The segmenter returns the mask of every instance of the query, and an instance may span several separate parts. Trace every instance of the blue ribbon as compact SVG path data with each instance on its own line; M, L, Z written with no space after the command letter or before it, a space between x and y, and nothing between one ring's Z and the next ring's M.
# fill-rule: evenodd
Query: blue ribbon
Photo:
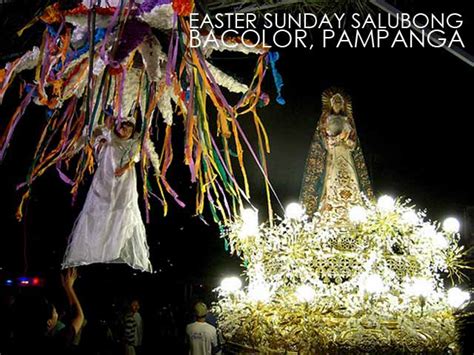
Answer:
M89 51L89 41L88 41L81 47L74 51L70 52L67 53L66 58L66 63L68 63L78 58ZM106 33L106 29L104 28L97 28L96 31L94 38L94 46L98 43L104 39ZM62 62L59 62L54 68L54 69L57 73L62 67ZM54 34L54 29L50 26L49 25L48 30L53 36Z
M284 84L283 81L282 77L278 71L276 67L276 62L278 61L279 57L279 53L277 52L269 52L267 58L269 62L272 72L276 89L277 91L277 96L276 101L281 105L285 105L286 102L281 93L282 88Z

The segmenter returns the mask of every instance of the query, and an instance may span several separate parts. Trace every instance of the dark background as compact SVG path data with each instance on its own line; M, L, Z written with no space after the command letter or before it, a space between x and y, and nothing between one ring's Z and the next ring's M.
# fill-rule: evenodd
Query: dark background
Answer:
M462 223L462 244L472 246L474 235L474 200L472 160L474 126L472 85L474 69L442 49L315 49L311 50L281 49L278 67L285 83L283 94L287 103L282 107L274 101L259 111L269 135L272 151L268 159L270 179L283 204L297 200L310 141L320 112L322 91L331 86L343 87L352 97L355 121L376 195L409 196L419 208L427 209L429 218L442 220L445 216L456 216ZM226 252L217 227L208 217L209 227L193 214L192 203L183 210L170 202L171 208L168 217L164 218L158 202L153 203L150 223L147 229L154 274L142 274L122 265L95 265L81 268L77 288L87 312L95 314L126 296L136 295L143 299L144 311L157 315L164 306L176 308L183 323L186 311L193 300L200 298L210 301L213 297L211 291L225 275L240 274L239 260ZM82 205L88 186L84 186L76 205L72 207L68 188L52 170L37 181L23 223L16 222L14 215L21 196L14 188L26 175L45 114L43 109L31 105L20 123L5 160L0 166L0 270L4 277L23 274L39 275L46 278L46 290L56 291L59 269L69 233ZM0 66L39 43L40 26L28 31L19 40L14 33L31 19L44 2L38 1L16 1L2 6L0 1L1 16ZM469 53L474 53L473 16L464 1L432 2L397 1L395 5L405 12L458 12L463 14L465 23L461 32ZM212 63L245 80L256 59L216 54ZM266 220L263 179L248 154L247 162L254 204L260 209L260 220ZM192 197L188 171L182 167L179 148L175 148L176 155L169 180L182 196ZM13 86L0 109L0 129L4 128L19 101ZM180 146L181 119L177 118L174 130L176 147ZM250 139L254 138L250 117L241 117ZM272 80L269 72L264 87L275 98ZM275 212L281 215L282 211L275 202ZM473 353L468 343L465 353Z

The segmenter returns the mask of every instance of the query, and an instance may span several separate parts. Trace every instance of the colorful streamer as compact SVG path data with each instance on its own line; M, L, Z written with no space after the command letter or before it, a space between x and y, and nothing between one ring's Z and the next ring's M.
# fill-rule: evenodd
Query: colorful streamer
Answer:
M118 7L81 6L64 11L52 4L38 20L46 23L41 46L8 64L0 72L0 101L16 76L24 70L35 69L35 81L28 84L26 94L0 139L0 159L3 159L14 132L27 107L31 102L48 108L50 113L41 134L29 173L20 189L26 189L17 216L21 219L24 202L30 197L33 182L51 167L55 168L61 180L70 185L74 201L85 176L93 172L94 160L92 149L94 128L101 126L110 114L117 119L130 115L137 116L142 137L140 165L147 219L149 221L150 197L154 197L161 201L165 216L168 209L166 193L181 207L185 204L166 176L174 159L172 140L174 119L181 115L184 128L184 162L189 168L191 182L196 186L195 213L202 218L206 204L216 222L226 222L245 205L250 204L250 189L245 168L244 145L256 161L265 178L270 215L271 211L271 187L267 174L265 156L269 151L268 139L260 119L256 111L262 100L268 102L268 96L260 91L267 59L271 66L278 95L277 102L284 103L281 93L282 80L275 66L279 54L267 53L264 47L257 47L252 51L258 55L256 71L252 82L246 86L209 64L207 57L213 50L189 47L190 29L187 17L194 6L192 1L147 0L139 7L132 1L123 0ZM254 152L238 121L247 112L253 118L258 136L258 153ZM237 104L229 103L221 86L243 94ZM166 46L160 43L153 30L164 31L170 40ZM240 42L235 38L220 38L221 41ZM156 153L156 146L161 146L161 154ZM165 134L153 133L157 129ZM164 122L159 124L160 115Z

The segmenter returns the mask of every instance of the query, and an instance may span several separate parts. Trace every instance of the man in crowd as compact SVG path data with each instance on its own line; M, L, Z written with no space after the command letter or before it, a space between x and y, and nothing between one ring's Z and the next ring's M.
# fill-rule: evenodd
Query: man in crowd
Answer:
M194 309L196 321L187 325L186 330L186 334L190 355L210 355L215 354L219 351L218 346L218 342L216 328L206 322L206 316L208 312L207 306L203 302L199 302L195 305Z

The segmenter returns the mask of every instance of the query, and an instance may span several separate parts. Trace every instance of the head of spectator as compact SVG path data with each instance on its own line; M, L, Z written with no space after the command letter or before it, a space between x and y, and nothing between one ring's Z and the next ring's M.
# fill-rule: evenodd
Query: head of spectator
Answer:
M39 311L40 323L46 334L50 334L54 330L58 323L59 316L56 307L52 303L47 300L42 300Z
M137 313L140 309L140 303L138 299L132 299L131 303L130 304L130 310L132 314L133 314Z
M194 311L197 321L201 322L205 322L207 313L208 313L208 309L205 303L201 302L197 302L194 307Z

